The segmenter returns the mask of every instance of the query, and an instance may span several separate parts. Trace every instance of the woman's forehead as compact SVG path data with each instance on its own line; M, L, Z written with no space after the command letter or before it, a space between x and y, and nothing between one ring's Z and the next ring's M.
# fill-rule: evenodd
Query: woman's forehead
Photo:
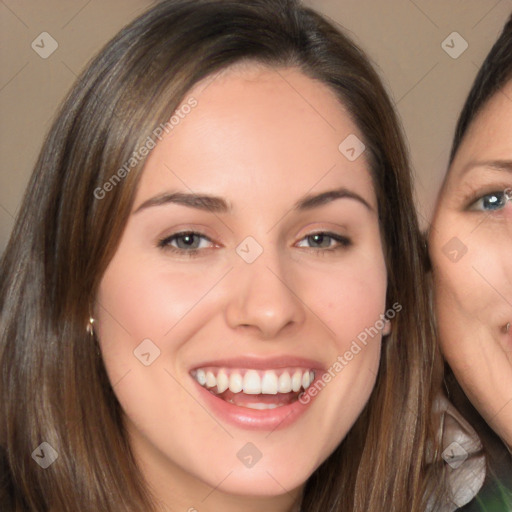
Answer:
M287 195L302 195L315 186L326 187L349 185L368 195L369 202L372 184L361 133L329 88L294 69L277 70L259 67L239 69L211 81L205 89L191 90L184 100L193 97L198 104L181 117L179 124L152 149L142 175L135 206L147 196L172 187L188 190L233 191L233 196L239 197L244 188L250 192L262 186L270 197L274 191Z

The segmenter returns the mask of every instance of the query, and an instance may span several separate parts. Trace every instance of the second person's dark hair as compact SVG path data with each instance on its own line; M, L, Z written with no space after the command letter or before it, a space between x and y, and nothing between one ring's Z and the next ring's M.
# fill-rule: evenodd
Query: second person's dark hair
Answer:
M471 89L460 115L456 128L450 156L450 165L453 160L458 149L470 125L477 115L493 95L499 91L512 76L512 15L511 15L503 30L484 61L474 81Z

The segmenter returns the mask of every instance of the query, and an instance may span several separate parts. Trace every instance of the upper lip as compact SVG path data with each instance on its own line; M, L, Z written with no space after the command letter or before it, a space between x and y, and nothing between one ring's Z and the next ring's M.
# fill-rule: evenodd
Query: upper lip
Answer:
M309 369L324 370L324 365L316 360L288 355L268 357L250 357L246 356L240 357L222 359L206 360L203 363L194 365L191 370L208 367L217 367L249 369L264 370L268 370L293 367L300 367Z

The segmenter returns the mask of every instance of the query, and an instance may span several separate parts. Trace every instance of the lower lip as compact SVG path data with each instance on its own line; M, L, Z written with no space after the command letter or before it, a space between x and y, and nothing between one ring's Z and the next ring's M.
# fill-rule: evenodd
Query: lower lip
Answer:
M312 399L306 404L302 404L299 400L287 405L283 405L273 409L267 409L261 410L238 406L217 397L194 380L195 383L199 389L200 396L207 406L218 418L238 427L251 430L268 430L273 431L283 429L289 426L299 419L304 414L311 404Z

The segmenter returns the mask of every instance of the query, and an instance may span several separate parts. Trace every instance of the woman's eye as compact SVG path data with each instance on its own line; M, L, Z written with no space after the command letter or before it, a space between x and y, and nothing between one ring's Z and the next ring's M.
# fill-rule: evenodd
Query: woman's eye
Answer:
M158 247L166 251L188 256L198 256L202 249L205 249L214 244L210 239L201 233L188 231L173 234L158 241ZM308 243L309 248L314 249L320 249L320 252L333 251L345 248L351 245L351 240L346 237L331 233L321 232L307 235L301 240ZM304 246L299 244L300 248Z
M481 197L474 202L470 206L470 210L485 211L492 211L499 210L505 207L508 200L510 199L506 193L502 191L497 191L485 195Z
M174 234L163 239L158 242L158 247L164 249L168 249L174 252L193 254L201 249L208 247L208 245L212 243L210 239L200 233L194 232L183 232ZM201 243L203 241L207 241L206 245Z
M311 234L303 238L302 240L310 244L310 248L317 249L323 249L331 251L347 247L351 245L351 240L346 237L342 236L332 233L322 232ZM331 243L333 240L335 243L333 246Z

